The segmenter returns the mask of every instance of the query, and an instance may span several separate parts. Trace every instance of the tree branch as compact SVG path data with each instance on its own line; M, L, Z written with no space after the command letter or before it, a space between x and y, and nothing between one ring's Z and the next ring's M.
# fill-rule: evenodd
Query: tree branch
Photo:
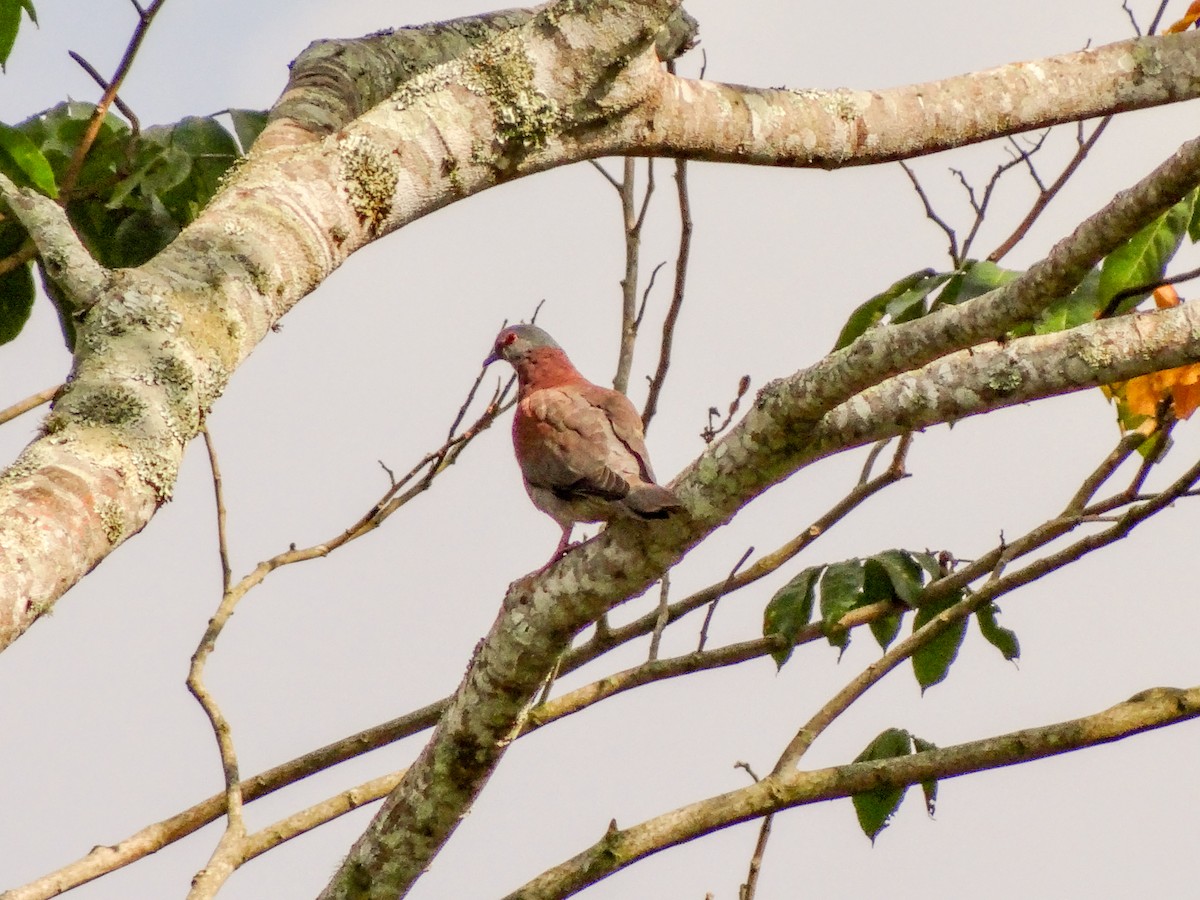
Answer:
M508 900L555 900L566 897L648 855L728 826L791 808L849 796L882 787L904 787L933 779L942 779L1024 763L1122 739L1200 716L1200 686L1187 689L1151 688L1111 708L1083 718L1022 730L986 739L890 759L857 763L811 771L793 771L770 776L745 788L695 803L624 830L611 830L596 845L509 894Z
M624 124L629 152L758 165L836 168L898 160L1054 125L1200 96L1200 36L1193 33L1139 38L1031 62L1021 62L929 83L874 91L837 90L763 89L662 76L659 92Z
M76 310L83 311L90 307L107 284L108 273L87 251L73 229L64 211L50 199L31 189L18 187L0 172L0 200L27 231L35 246L46 275L60 287Z

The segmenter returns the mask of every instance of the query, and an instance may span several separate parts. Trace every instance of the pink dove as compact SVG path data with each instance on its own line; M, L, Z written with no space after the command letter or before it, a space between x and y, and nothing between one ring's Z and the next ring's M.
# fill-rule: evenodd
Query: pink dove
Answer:
M485 365L502 358L513 365L518 377L519 391L512 432L515 453L527 492L535 506L554 518L563 534L547 567L567 552L574 523L608 521L623 517L660 520L682 505L671 490L656 484L644 440L643 422L630 401L622 393L590 383L572 364L562 349L541 327L521 324L503 328Z

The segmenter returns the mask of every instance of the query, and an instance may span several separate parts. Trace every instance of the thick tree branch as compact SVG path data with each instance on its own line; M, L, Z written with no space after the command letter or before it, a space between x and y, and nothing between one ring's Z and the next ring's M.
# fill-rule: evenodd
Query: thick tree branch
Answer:
M1190 33L1135 39L1036 61L1018 63L929 83L875 91L763 89L662 76L660 93L624 125L626 152L762 165L837 168L903 159L1047 126L1200 97L1200 34Z

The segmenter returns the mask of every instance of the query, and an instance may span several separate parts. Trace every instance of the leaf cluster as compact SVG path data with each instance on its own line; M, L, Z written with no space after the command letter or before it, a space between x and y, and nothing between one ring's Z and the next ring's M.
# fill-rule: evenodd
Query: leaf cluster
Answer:
M163 249L199 212L217 191L222 178L265 125L265 113L230 109L233 133L213 117L193 117L136 132L115 115L105 114L89 144L88 134L97 106L69 100L13 126L0 124L0 171L18 184L59 200L84 244L99 263L109 268L139 266ZM33 301L32 259L20 261L18 257L28 238L20 224L10 217L0 220L0 260L18 259L20 263L0 276L0 344L16 337L30 314ZM58 304L68 345L74 343L70 321ZM53 299L54 285L47 285Z
M966 597L966 588L942 592L933 599L924 599L925 588L946 574L939 560L930 553L893 549L868 557L809 567L800 572L772 597L764 612L764 636L783 639L784 646L772 653L778 666L783 667L813 621L814 612L819 611L818 625L829 643L843 651L850 643L850 630L842 623L847 613L883 602L891 607L870 621L869 627L881 649L886 650L899 636L905 615L913 611L911 628L914 632ZM967 628L965 618L952 623L912 653L913 672L922 690L943 681L958 653ZM1009 660L1019 657L1019 643L1014 633L998 625L996 605L988 604L974 614L983 636Z

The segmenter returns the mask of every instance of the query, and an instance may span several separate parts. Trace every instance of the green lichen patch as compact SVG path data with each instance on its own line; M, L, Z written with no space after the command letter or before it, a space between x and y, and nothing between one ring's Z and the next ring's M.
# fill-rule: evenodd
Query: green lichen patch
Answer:
M534 86L534 67L518 35L504 34L476 49L467 59L463 74L463 85L485 98L491 107L498 151L490 161L498 168L505 168L545 145L549 138L563 127L564 117L555 101ZM477 152L476 157L484 157L483 153Z
M399 162L395 155L364 135L352 134L341 140L337 146L341 165L343 182L350 204L359 218L372 234L376 233L391 212L399 176Z
M102 385L94 387L72 390L65 394L47 421L48 431L55 431L54 423L61 419L87 426L126 428L142 419L147 411L146 403L130 389L119 385Z
M99 505L97 512L106 537L111 545L117 545L125 535L125 521L123 512L119 504L111 500L104 500Z

